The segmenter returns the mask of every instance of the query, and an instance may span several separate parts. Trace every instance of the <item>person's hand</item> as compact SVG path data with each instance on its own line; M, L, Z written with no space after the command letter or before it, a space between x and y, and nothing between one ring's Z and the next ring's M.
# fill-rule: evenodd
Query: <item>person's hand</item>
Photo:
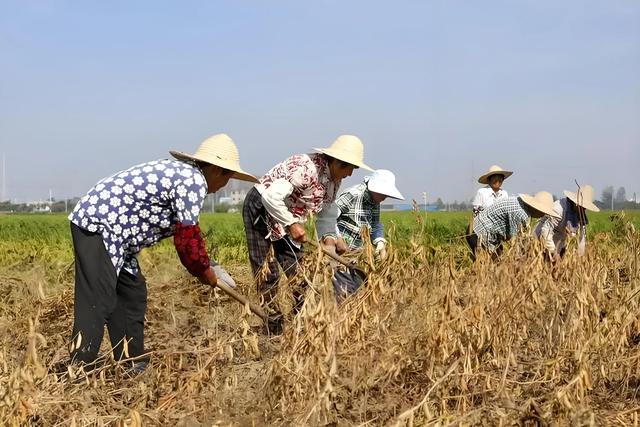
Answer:
M347 252L348 248L347 244L341 236L339 236L335 244L335 246L337 254L341 255Z
M557 252L555 252L553 256L553 261L554 263L558 263L562 260L561 255Z
M294 241L302 243L306 241L306 233L305 229L303 225L299 223L294 223L289 226L288 225L288 230L287 230L289 234Z
M380 241L376 244L375 253L375 254L379 256L380 260L381 260L385 259L386 255L386 244L384 241Z
M209 267L203 274L203 275L198 278L201 283L209 286L214 287L217 285L217 277L212 267Z
M232 288L236 288L237 286L234 280L224 268L220 265L216 263L212 263L212 267L217 279L218 283L222 283Z
M342 237L336 237L330 235L323 237L322 242L323 246L328 250L333 252L339 255L344 254L348 250L348 246Z

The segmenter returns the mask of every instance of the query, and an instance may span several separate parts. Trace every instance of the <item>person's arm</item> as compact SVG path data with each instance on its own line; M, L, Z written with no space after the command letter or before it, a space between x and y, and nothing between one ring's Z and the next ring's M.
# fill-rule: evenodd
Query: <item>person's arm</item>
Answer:
M279 223L285 228L290 225L296 223L296 219L285 204L285 199L293 192L294 188L293 184L284 178L280 178L271 183L271 185L262 192L262 202L267 212Z
M321 239L322 243L328 246L334 246L337 253L340 254L344 253L348 248L343 238L336 234L337 226L337 219L340 213L338 206L335 202L333 203L325 204L317 216L316 221L316 230Z
M331 203L324 204L321 210L318 214L316 220L316 230L319 236L322 238L329 236L336 237L336 231L337 219L340 213L340 210L335 202Z
M192 176L185 176L186 179L177 182L170 192L170 202L177 220L173 228L174 245L182 263L192 275L199 278L201 282L213 286L217 283L215 274L210 266L205 243L198 222L200 213L207 191L204 176L198 171L194 171Z
M478 189L476 195L473 200L472 204L473 208L473 212L477 214L479 212L483 209L484 200L483 199L482 189Z
M181 261L187 270L194 276L199 278L201 282L214 286L217 282L215 274L210 266L210 262L200 228L198 224L186 225L182 223L177 223L174 227L173 233L174 239L174 245Z
M293 214L286 205L285 200L296 190L303 191L311 185L317 178L318 173L315 166L311 160L307 155L291 156L283 162L284 177L277 179L271 183L271 185L262 192L262 200L266 210L286 231L291 236L293 240L301 242L305 241L306 237L304 227Z
M375 247L375 252L380 255L380 257L384 259L386 255L386 245L387 241L384 237L384 226L380 219L380 212L379 205L373 208L371 219L371 230L370 234L372 243Z
M555 252L555 244L553 238L554 232L554 228L558 225L559 220L548 215L546 215L541 219L540 234L540 238L542 241L544 246L549 252L552 256Z
M508 227L506 239L508 240L518 235L520 231L524 231L529 227L530 217L524 210L520 210L520 211L507 214Z

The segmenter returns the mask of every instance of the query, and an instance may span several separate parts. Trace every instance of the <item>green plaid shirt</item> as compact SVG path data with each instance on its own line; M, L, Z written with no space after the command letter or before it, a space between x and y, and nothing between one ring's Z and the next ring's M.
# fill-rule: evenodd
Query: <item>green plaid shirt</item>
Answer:
M363 247L363 243L360 232L362 227L367 227L370 231L371 239L374 244L380 241L384 241L384 229L380 219L380 205L372 201L370 193L365 182L352 187L343 192L336 200L336 204L340 210L340 214L337 221L338 232L343 238L350 249L355 249Z
M473 226L474 231L478 237L480 243L489 249L490 251L494 251L501 242L505 241L518 234L521 228L525 227L529 224L530 217L526 209L526 204L518 197L510 197L505 199L501 199L497 201L492 205L479 213L474 219Z

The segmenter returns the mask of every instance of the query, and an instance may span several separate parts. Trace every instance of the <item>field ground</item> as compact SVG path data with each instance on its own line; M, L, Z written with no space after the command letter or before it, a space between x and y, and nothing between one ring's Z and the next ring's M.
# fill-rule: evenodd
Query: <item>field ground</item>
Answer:
M261 321L227 297L196 283L180 265L169 240L143 253L140 259L150 288L145 333L152 360L149 370L133 380L109 360L108 338L103 345L104 367L86 377L73 371L61 375L52 373L52 367L68 357L67 346L73 315L73 260L67 220L61 215L0 215L0 418L10 425L369 425L511 425L516 424L637 425L640 408L637 392L640 382L640 296L640 212L611 219L611 212L590 216L588 251L582 259L570 252L560 267L543 262L538 244L527 238L511 246L498 264L482 258L475 265L469 261L462 237L469 217L466 213L433 213L418 215L409 212L382 214L393 244L387 260L378 264L368 251L359 260L369 274L369 285L338 307L329 286L330 270L315 252L306 257L304 272L310 285L301 315L288 317L283 336L270 336L262 332ZM247 263L240 214L207 214L201 219L211 250L236 279L242 292L258 302ZM282 283L279 301L284 313L290 312L291 300L287 283Z

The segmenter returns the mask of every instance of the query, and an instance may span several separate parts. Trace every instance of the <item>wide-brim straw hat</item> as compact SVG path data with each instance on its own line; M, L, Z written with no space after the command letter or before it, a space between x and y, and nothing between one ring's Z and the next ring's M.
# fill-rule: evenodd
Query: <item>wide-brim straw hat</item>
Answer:
M505 180L506 179L514 173L511 171L504 170L504 169L497 165L492 165L489 169L489 171L483 175L478 178L478 182L482 184L488 184L488 178L492 175L503 175Z
M341 135L331 145L330 147L324 148L314 148L314 150L352 165L371 171L373 171L373 169L364 163L364 147L362 142L358 137L351 135Z
M178 160L200 161L224 168L234 172L232 177L236 179L255 183L259 182L256 177L244 171L240 166L238 150L233 140L227 134L216 134L204 140L200 145L195 154L190 154L178 151L170 151L170 154Z
M545 214L558 218L561 217L554 210L554 203L553 196L548 192L544 191L540 191L533 196L526 194L519 194L520 199L525 203L531 207Z
M391 171L380 169L375 171L371 176L367 177L367 187L369 191L381 194L395 199L404 200L404 198L395 185L395 176Z
M578 193L566 191L563 192L565 196L577 205L591 211L598 212L601 210L593 203L594 198L593 195L593 188L589 185L585 185L580 187Z

